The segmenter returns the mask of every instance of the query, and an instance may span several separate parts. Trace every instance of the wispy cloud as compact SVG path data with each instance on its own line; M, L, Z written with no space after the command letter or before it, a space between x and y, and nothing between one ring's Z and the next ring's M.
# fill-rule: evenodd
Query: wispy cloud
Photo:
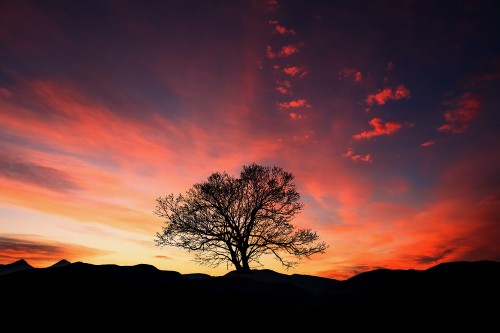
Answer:
M290 112L289 114L289 118L292 120L298 120L304 118L304 116L295 112Z
M355 82L361 82L363 78L362 73L359 71L355 69L351 68L343 68L338 72L339 79L349 79Z
M382 119L378 118L373 118L369 123L374 129L369 131L364 131L360 133L353 136L356 139L367 139L378 136L385 135L390 135L399 130L403 125L397 122L390 122L388 121L384 123Z
M401 85L395 88L385 88L373 94L369 94L366 98L366 104L371 105L376 104L381 105L385 104L388 100L393 100L410 99L410 90L403 85Z
M480 110L480 103L476 96L471 93L466 93L458 99L444 104L451 106L451 110L444 112L445 123L438 128L438 131L457 134L466 131L469 127L471 122L478 114Z
M0 97L9 98L13 96L13 93L9 90L5 88L1 87L0 88Z
M20 182L28 183L34 185L54 190L65 190L78 189L79 187L71 178L68 174L60 170L30 162L21 160L15 157L6 154L0 153L0 177L11 179Z
M283 68L283 72L288 75L292 76L303 77L307 75L308 73L308 72L305 67L290 66L288 67Z
M354 161L357 162L365 162L369 163L373 162L373 160L370 154L363 155L359 154L356 154L353 149L348 149L346 153L343 154L343 156L349 158Z
M438 252L431 256L422 256L414 258L412 258L418 262L418 263L423 264L430 264L439 262L445 259L457 249L451 248L449 248Z
M268 5L266 9L267 11L272 13L277 12L279 8L278 1L276 0L268 0L267 5Z
M282 35L296 35L295 31L293 29L289 29L280 24L279 25L277 20L269 20L268 22L269 24L274 26L273 34L274 33L276 33Z
M420 144L422 147L428 147L435 144L435 142L433 141L427 141Z
M277 81L276 83L277 85L275 89L281 93L284 94L289 94L291 93L290 88L291 88L291 84L290 81L284 80L286 81Z
M266 52L267 56L269 59L282 58L288 57L295 54L299 52L299 47L302 45L298 44L296 45L292 44L282 46L279 51L275 52L271 46L267 46L266 48Z
M292 35L296 35L295 31L292 29L288 29L283 26L279 25L276 25L274 31L282 35L288 34Z
M154 258L163 259L169 259L167 260L173 259L169 256L163 255L157 255L155 256L154 257Z
M311 108L311 106L306 99L297 99L299 100L294 100L287 102L285 102L277 103L277 106L281 109L301 108Z

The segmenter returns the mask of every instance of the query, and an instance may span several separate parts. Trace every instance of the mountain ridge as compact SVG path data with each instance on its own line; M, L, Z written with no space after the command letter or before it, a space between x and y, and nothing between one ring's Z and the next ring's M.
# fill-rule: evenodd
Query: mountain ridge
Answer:
M300 324L310 328L311 323L325 325L333 319L339 323L359 324L358 318L371 318L367 323L387 326L387 314L413 322L425 318L444 321L443 310L448 311L458 318L474 321L475 326L496 318L496 308L489 304L496 304L500 298L500 262L486 260L474 262L454 262L442 263L425 270L401 270L379 269L361 273L348 280L338 280L310 275L285 274L266 269L242 273L232 271L222 276L211 276L203 274L182 274L176 271L160 270L152 265L143 264L128 266L109 264L97 265L81 262L55 267L27 269L0 275L0 292L3 304L9 304L6 310L16 314L17 309L32 309L31 316L58 312L68 318L74 318L75 313L92 313L84 319L87 325L99 325L103 322L111 323L132 322L142 327L147 324L145 318L160 318L166 314L173 319L186 318L187 313L197 320L186 321L186 325L206 324L222 316L228 321L237 321L243 315L255 314L260 322L275 323L280 330L289 325L294 330Z

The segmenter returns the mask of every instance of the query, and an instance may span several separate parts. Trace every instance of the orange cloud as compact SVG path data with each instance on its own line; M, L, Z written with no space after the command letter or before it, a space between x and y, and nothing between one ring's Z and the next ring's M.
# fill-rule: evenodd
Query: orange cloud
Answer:
M399 130L403 126L401 123L393 122L389 122L389 121L384 124L382 119L378 118L373 118L369 123L374 129L370 131L364 131L360 133L353 136L356 139L366 139L378 136L385 135L390 135Z
M468 129L472 120L477 116L480 111L480 103L476 96L471 93L465 93L457 100L452 101L445 104L452 106L451 110L445 112L444 116L445 120L444 124L438 128L438 131L443 132L455 133L455 134L464 132Z
M299 100L294 100L287 102L282 102L277 104L277 106L281 109L299 108L303 107L307 108L311 108L311 106L306 99L297 99Z
M349 148L347 152L343 154L343 156L349 158L354 161L356 162L360 161L361 162L365 162L369 163L373 162L373 160L370 154L365 155L355 154L354 150L350 149Z
M172 259L171 257L163 255L157 255L153 257L156 257L154 258L165 259Z
M158 227L158 221L151 213L155 196L186 188L196 179L204 178L209 171L239 169L244 162L253 161L272 156L284 144L266 136L242 135L241 126L249 125L239 122L246 108L228 103L227 99L214 108L223 114L224 132L239 139L238 144L226 141L214 143L213 138L220 129L201 126L187 116L174 122L150 109L139 117L130 117L125 113L119 114L75 90L72 85L48 81L20 81L16 91L22 91L25 99L30 101L30 108L21 103L15 104L16 100L0 100L0 132L13 139L2 142L2 154L0 158L0 199L3 203L27 208L32 210L65 218L76 223L95 223L130 232L151 235ZM174 153L178 150L191 151L188 155ZM207 171L206 163L200 162L210 160L211 170Z
M307 75L308 73L308 71L303 67L289 66L291 67L285 67L283 70L284 73L288 75L293 76L303 77Z
M381 105L385 104L388 100L397 100L406 99L410 98L410 91L403 84L394 89L390 88L384 88L383 90L379 90L379 92L375 94L369 94L366 99L366 104L371 105L376 104Z

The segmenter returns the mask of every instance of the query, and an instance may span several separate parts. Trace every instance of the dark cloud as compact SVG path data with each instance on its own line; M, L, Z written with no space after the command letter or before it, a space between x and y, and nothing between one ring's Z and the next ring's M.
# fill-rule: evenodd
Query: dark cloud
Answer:
M445 105L451 106L451 110L446 111L444 115L445 121L443 125L438 128L438 131L442 132L457 133L461 133L467 130L471 121L476 117L479 112L480 108L480 103L475 95L471 93L466 93L458 99L450 102L446 102Z
M53 168L38 165L34 163L19 160L6 154L0 154L0 176L22 182L32 184L54 190L67 190L78 189L80 188L75 182L71 180L71 177L64 172Z
M416 261L420 264L427 264L436 263L444 259L451 254L455 252L455 249L451 248L444 250L435 254L436 255L428 256L422 256L418 258L415 259L417 259Z
M4 258L5 252L11 251L33 253L50 253L55 254L64 252L61 246L43 243L40 243L25 239L15 238L0 236L0 252L3 254L0 254L0 258Z

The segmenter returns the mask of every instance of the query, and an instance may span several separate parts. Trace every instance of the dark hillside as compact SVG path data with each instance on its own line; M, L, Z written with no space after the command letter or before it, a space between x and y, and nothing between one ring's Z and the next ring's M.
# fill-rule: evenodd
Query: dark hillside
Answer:
M203 274L183 274L173 271L163 271L149 265L121 266L115 265L95 265L78 262L44 268L26 269L0 275L0 290L6 318L22 314L40 318L56 313L65 320L79 320L81 326L94 326L96 322L123 325L139 325L151 327L181 321L188 329L202 325L227 325L237 323L245 328L272 327L282 328L321 327L328 323L383 326L389 328L395 325L395 317L419 327L429 320L445 325L466 327L472 325L477 329L497 319L499 300L500 262L480 261L476 262L453 262L440 264L424 271L380 269L360 274L344 281L304 275L287 275L268 270L258 270L245 274L230 272L224 276L214 277Z

